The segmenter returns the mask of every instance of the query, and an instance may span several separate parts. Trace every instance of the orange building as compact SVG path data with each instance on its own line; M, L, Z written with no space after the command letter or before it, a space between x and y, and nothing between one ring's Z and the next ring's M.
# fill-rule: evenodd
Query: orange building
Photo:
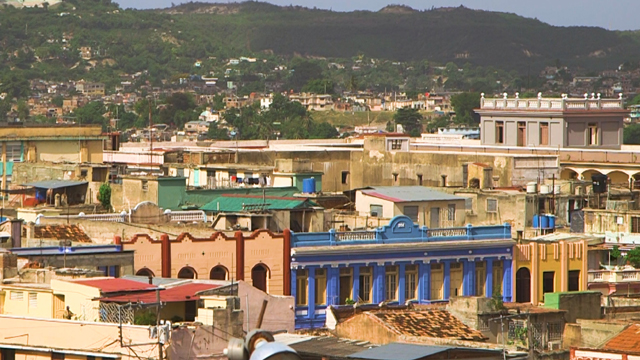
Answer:
M139 234L128 240L123 241L116 235L115 243L122 244L124 250L135 250L134 271L138 275L201 279L238 280L250 281L255 287L273 295L290 295L290 233L287 229L283 234L274 234L267 230L258 230L247 236L238 230L232 237L217 231L207 238L196 238L188 233L181 234L174 239L169 239L168 235L163 235L158 241L145 234Z

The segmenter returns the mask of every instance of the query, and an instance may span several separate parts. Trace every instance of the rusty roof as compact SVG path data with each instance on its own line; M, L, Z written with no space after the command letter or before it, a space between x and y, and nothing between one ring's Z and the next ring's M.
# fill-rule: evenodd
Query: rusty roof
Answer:
M92 242L91 238L87 235L81 227L77 225L57 224L45 225L35 226L34 231L34 238L39 239L71 240L77 242L91 243Z
M449 312L444 310L421 310L423 311L387 312L378 312L365 314L379 320L388 328L401 335L420 337L443 338L477 341L483 341L487 339L480 331L471 328L463 323Z
M603 347L603 349L608 350L635 353L633 354L640 353L640 324L633 324L621 332L606 343Z

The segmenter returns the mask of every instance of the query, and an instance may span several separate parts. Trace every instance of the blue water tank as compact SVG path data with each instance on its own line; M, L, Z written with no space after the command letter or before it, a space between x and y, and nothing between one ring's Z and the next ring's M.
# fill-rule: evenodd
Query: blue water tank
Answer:
M540 226L542 229L546 229L549 228L549 217L545 215L541 215L540 218Z
M556 220L554 215L547 215L548 219L549 228L553 229L554 227L555 229L555 220Z
M539 228L539 215L535 214L534 213L533 220L533 228Z
M315 178L309 178L307 179L303 179L302 186L302 192L305 193L315 193L316 191L316 182Z

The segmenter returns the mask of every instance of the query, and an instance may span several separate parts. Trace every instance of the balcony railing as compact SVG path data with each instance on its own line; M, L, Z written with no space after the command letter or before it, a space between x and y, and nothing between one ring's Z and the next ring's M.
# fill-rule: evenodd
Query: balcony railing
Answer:
M377 229L369 231L361 231L339 232L332 228L329 232L308 233L292 233L292 247L344 245L383 244L418 242L457 241L490 240L495 240L512 239L511 234L511 228L509 224L504 225L486 226L472 226L453 228L431 229L414 225L414 229L397 233L388 226L383 226Z
M601 99L599 94L591 94L590 98L586 93L585 98L569 98L565 96L561 98L543 98L539 95L537 99L519 99L517 93L515 98L508 98L506 94L503 98L485 98L483 93L481 100L481 109L512 110L555 110L559 111L570 110L592 110L615 109L624 109L624 103L622 97L615 99Z
M632 269L628 270L590 270L588 273L588 283L612 283L631 282L635 282L640 281L640 269Z

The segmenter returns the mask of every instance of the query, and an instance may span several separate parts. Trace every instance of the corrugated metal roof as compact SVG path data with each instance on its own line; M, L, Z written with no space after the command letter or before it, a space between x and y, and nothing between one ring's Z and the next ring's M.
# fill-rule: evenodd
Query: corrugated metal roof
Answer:
M362 193L371 196L395 202L407 202L430 201L442 201L465 200L465 198L439 191L434 189L421 186L381 186L379 187L373 187L367 190L362 190Z
M46 180L44 181L40 181L23 184L23 186L31 186L36 188L53 189L83 185L89 183L85 181L65 180Z
M224 195L217 198L200 208L200 210L218 212L239 212L246 211L243 207L243 205L253 205L268 204L265 208L265 210L290 210L295 209L310 208L318 205L306 198L283 197L269 196L264 197L258 196Z
M70 282L100 289L102 293L122 292L129 291L155 290L156 286L135 281L118 278L95 278L93 279L72 280Z
M219 287L220 285L201 283L190 283L165 289L161 289L159 293L161 303L162 302L179 302L197 300L201 298L196 294L201 291L207 290ZM105 297L99 300L106 302L125 303L152 303L156 302L156 291L145 291L143 292L139 292L114 296Z
M419 359L444 352L453 349L452 347L440 346L432 346L408 344L392 343L391 344L369 349L364 351L349 355L346 357L373 360L415 360Z

